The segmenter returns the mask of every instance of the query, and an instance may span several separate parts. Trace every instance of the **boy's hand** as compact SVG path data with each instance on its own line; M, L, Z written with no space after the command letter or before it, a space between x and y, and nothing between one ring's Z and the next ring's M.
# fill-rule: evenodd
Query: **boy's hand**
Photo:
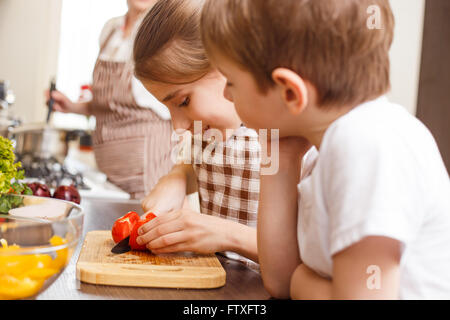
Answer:
M305 138L301 137L284 137L279 140L279 150L281 159L286 158L298 158L303 156L313 145Z
M138 232L137 244L144 245L155 254L186 251L190 251L203 254L212 253L226 250L226 232L229 221L217 217L201 214L189 209L182 209L159 216L141 227Z
M278 145L278 148L275 147L275 151L278 151L278 155L270 155L271 158L278 157L279 169L282 169L286 167L290 167L294 161L300 161L307 152L313 145L305 138L301 137L285 137L281 138L277 141ZM261 141L261 144L265 142L267 146L266 150L271 150L273 153L272 146L273 141L270 137L265 141ZM262 158L261 164L261 168L270 167L272 164L272 162L265 163Z
M291 280L290 293L292 299L319 300L331 299L332 284L330 280L323 278L303 263L296 268L296 269L292 275Z
M142 200L141 204L144 212L153 212L158 215L172 211L181 209L186 195L186 180L182 176L175 174L170 174L160 179L158 183L148 195Z

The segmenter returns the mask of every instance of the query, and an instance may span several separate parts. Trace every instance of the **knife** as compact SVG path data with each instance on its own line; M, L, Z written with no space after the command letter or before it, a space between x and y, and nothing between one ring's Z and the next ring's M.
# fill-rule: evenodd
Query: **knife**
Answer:
M52 96L52 92L56 90L56 85L54 77L51 81L49 93L50 97L48 106L49 108L47 116L47 118L46 122L49 123L50 117L53 111L53 108L54 100Z
M125 253L131 250L131 246L130 248L129 243L130 236L128 236L116 244L111 250L112 253L119 254Z

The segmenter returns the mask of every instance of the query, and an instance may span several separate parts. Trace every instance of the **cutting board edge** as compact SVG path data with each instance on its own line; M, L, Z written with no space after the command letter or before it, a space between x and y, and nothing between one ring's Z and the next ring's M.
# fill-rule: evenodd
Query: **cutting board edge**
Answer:
M79 281L92 284L134 287L182 288L187 289L211 289L221 287L226 284L226 273L223 267L214 254L206 255L214 258L215 262L214 265L199 266L170 265L123 263L119 264L115 263L90 261L85 261L85 250L87 250L88 240L97 237L110 237L110 231L106 230L96 230L88 232L85 236L81 250L76 263L76 277Z
M77 262L76 271L76 278L82 282L93 284L139 287L175 288L194 289L210 289L222 287L226 284L226 271L222 268L203 268L202 272L201 281L199 281L199 273L192 273L188 276L190 269L194 270L194 267L181 267L176 269L182 269L184 273L174 273L171 271L166 271L165 277L161 277L161 274L165 272L164 270L160 271L152 276L151 272L160 269L167 269L167 267L161 266L145 266L140 272L143 278L136 279L136 274L125 274L118 271L122 268L112 265L102 265L103 269L99 274L98 264L87 262ZM128 265L134 268L136 265Z

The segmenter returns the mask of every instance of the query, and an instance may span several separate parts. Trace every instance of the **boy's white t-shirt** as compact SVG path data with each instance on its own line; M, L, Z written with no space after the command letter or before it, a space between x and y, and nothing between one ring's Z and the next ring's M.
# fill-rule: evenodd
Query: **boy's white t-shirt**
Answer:
M385 96L357 107L331 124L324 136L319 152L314 148L308 152L304 161L304 172L312 172L298 184L299 198L298 241L301 258L305 264L324 277L332 278L332 256L369 236L384 236L401 241L402 252L400 264L400 286L399 299L450 299L450 180L434 138L425 126L402 107L389 102Z

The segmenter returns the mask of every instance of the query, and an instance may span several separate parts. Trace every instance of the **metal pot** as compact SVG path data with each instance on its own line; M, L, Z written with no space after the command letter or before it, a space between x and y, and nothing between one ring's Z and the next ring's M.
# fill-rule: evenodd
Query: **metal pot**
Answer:
M21 122L18 118L12 117L9 113L11 105L15 102L15 97L12 91L9 87L9 81L5 80L0 80L0 135L6 138L8 138L10 130L15 127L19 126Z
M0 114L0 136L2 136L6 138L9 138L10 132L12 129L20 125L20 120L8 117L2 117ZM1 114L1 110L0 112Z
M9 138L15 141L15 153L22 156L29 155L43 159L48 159L55 158L61 163L63 163L68 153L68 142L78 136L78 131L55 128L45 124L28 124L15 128L10 131Z

